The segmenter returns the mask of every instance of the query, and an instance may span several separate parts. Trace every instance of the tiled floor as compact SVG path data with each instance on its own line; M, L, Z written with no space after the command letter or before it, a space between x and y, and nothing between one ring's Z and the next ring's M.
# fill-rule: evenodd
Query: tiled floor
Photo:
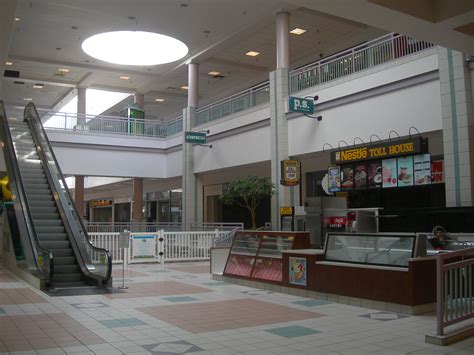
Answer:
M445 348L424 343L424 335L435 330L435 319L433 315L411 316L305 298L225 283L211 280L210 275L200 271L210 268L207 262L196 263L132 265L126 269L126 285L130 287L122 293L80 296L52 297L32 288L0 267L0 353L25 354L155 354L159 355L182 354L263 354L439 354L443 353L462 354L474 354L474 337ZM115 273L121 275L121 266L117 265ZM116 277L115 287L121 285L121 279Z

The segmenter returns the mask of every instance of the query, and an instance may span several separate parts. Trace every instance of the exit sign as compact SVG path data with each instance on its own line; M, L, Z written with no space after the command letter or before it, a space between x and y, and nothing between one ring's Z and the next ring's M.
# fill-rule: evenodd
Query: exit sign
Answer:
M185 134L185 142L188 143L202 144L206 143L206 133L204 132L198 132L186 131Z
M289 98L289 111L292 112L297 112L307 114L313 114L314 112L314 102L312 98L307 99L305 98L289 97Z

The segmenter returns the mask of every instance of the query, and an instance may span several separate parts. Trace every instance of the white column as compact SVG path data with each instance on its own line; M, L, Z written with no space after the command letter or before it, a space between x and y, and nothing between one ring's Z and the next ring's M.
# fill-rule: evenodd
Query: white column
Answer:
M184 230L189 230L191 223L196 222L197 216L197 187L196 189L197 179L194 170L193 145L185 142L183 136L183 162L182 185L182 221ZM188 106L183 111L183 132L190 131L194 128L197 104L198 106L198 82L199 64L195 63L190 63L188 66Z
M199 78L199 63L189 63L188 66L188 107L192 107L197 108L198 106Z
M141 109L144 109L144 94L136 93L134 95L134 103L140 106Z
M272 229L277 230L281 230L279 210L281 206L294 206L297 199L296 189L292 187L287 187L280 185L281 176L280 165L280 161L289 158L288 151L288 123L286 118L285 105L289 92L289 14L285 12L279 12L276 16L277 56L277 69L270 73L270 108L271 130L271 179L276 189L275 193L272 197L271 210Z
M287 12L278 12L276 15L276 35L277 57L277 68L289 68L290 64L289 55L289 35L289 22L290 14Z
M474 131L473 96L470 71L463 53L438 46L438 52L442 114L443 137L445 169L446 203L447 207L468 206L474 206Z
M86 104L86 88L81 87L77 87L77 125L81 126L85 124Z

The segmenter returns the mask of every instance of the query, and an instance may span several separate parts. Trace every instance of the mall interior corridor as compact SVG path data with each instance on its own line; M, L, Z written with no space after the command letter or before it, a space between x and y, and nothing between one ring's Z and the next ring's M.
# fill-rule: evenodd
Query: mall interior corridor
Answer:
M0 354L155 354L159 355L178 354L361 354L375 353L392 354L473 354L474 338L443 347L424 343L425 334L435 331L435 315L410 316L398 313L333 302L329 300L311 299L211 280L208 261L192 263L138 264L126 268L124 282L128 289L120 290L122 271L120 265L115 265L113 294L75 295L76 289L49 295L31 287L0 266Z

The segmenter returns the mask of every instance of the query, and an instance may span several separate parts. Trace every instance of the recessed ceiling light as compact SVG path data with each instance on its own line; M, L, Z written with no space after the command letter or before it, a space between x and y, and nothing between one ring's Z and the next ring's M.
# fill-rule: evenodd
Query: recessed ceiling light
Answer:
M70 72L70 69L64 68L58 68L58 72L62 73L66 73Z
M7 66L12 66L13 64L14 63L10 61L6 61L5 64Z
M208 75L212 76L216 76L220 75L220 72L216 71L212 71L208 72Z
M32 98L31 97L28 97L24 98L24 101L32 101Z
M254 57L260 55L260 52L254 51L250 51L245 54L248 56Z
M188 90L188 86L181 86L180 89L184 90Z
M188 54L188 47L182 42L172 37L156 33L140 31L115 31L94 35L86 39L82 44L82 48L85 53L97 59L114 64L147 66L167 63L175 61L182 58ZM133 43L133 50L124 50L124 43Z
M153 101L158 102L163 102L166 101L162 98L157 98Z
M39 83L33 85L34 90L35 89L42 89L44 88L44 84L37 84Z
M19 17L15 17L15 21L19 21L22 19Z
M305 29L297 28L294 29L290 31L291 34L300 35L305 33L306 31Z
M119 78L122 80L128 80L131 78L128 76L120 76Z

